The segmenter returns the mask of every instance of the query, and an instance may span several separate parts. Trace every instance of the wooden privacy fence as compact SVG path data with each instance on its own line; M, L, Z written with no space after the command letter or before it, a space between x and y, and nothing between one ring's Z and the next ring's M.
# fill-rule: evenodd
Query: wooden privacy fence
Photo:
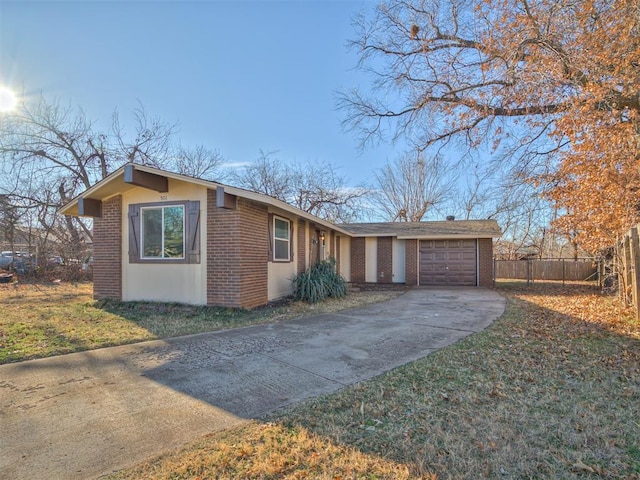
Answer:
M630 229L618 242L615 254L616 260L614 264L617 271L618 289L621 299L626 305L633 306L635 309L636 318L640 318L640 252L639 225Z
M597 280L597 264L594 260L590 259L568 260L570 259L526 259L524 260L494 260L494 274L496 279L518 279L525 280L529 283L538 280L574 281Z

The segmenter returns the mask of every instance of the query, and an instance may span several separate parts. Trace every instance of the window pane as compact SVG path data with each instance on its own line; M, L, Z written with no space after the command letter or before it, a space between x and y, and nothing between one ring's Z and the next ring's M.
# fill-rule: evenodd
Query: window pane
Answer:
M181 206L164 207L164 258L183 258L184 254L184 207Z
M141 210L143 227L142 229L143 243L143 257L162 257L162 208L153 209L145 209Z
M289 260L289 242L277 239L276 238L275 243L274 259L279 260Z
M289 238L289 222L275 218L275 238L283 239L288 240Z

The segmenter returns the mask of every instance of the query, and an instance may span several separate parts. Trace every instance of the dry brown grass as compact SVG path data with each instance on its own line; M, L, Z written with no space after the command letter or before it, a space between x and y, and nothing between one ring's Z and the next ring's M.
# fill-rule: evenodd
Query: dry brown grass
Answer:
M92 299L92 283L34 284L15 283L0 285L0 295L2 306L0 317L0 363L14 362L32 358L37 358L155 338L152 332L122 316L116 315L97 307Z
M603 297L590 288L539 284L527 290L512 286L499 289L508 296L508 311L493 326L454 345L377 378L321 398L312 399L240 429L212 435L178 452L120 474L117 478L421 478L462 479L490 478L525 479L640 478L640 325L610 297Z
M254 310L246 310L141 302L92 301L92 283L31 284L25 283L0 284L1 309L0 314L0 363L7 363L153 339L207 332L240 326L278 321L301 316L331 312L384 300L400 294L402 290L354 292L346 297L311 305L300 302L284 302Z
M363 453L354 448L343 445L337 445L301 427L285 427L279 424L252 422L239 428L207 437L191 445L187 450L163 457L155 461L121 473L111 478L126 479L307 479L379 479L400 480L413 478L406 466L380 457Z
M506 290L509 300L507 313L489 329L419 361L393 371L374 380L323 399L312 400L291 409L280 420L286 425L300 425L332 440L359 447L364 452L384 455L391 460L406 462L415 476L435 472L439 478L579 478L585 474L611 478L640 478L640 326L613 299L599 295L592 288L537 285L531 289Z

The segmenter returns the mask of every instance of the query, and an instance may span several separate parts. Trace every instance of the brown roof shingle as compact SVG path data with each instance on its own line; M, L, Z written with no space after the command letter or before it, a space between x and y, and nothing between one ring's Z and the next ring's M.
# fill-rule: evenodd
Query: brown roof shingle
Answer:
M454 220L452 221L399 222L367 223L359 223L343 224L339 226L356 236L395 236L399 238L438 238L461 237L472 238L497 238L503 234L496 220Z

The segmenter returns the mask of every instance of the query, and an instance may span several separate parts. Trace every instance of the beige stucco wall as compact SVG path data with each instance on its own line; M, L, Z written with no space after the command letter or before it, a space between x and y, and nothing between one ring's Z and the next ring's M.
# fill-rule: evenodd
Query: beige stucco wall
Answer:
M406 277L406 240L400 240L396 238L393 238L392 242L392 261L393 279L393 283L405 283Z
M205 187L169 179L169 193L160 193L140 187L131 190L123 194L122 277L122 298L126 301L145 301L176 302L200 305L205 305L207 300L206 291L206 220L207 196ZM150 264L140 263L130 264L128 255L129 247L129 225L127 212L130 204L173 201L187 201L200 201L200 238L201 252L199 264Z
M344 277L347 282L351 282L351 238L346 236L340 236L340 274Z
M369 237L365 239L365 260L366 264L365 271L365 282L377 282L377 238L373 237Z
M297 240L298 219L289 213L270 207L269 212L292 221L293 227L293 233L291 239L293 250L292 262L268 262L268 300L271 301L289 295L293 293L292 279L296 276L298 261L297 257L298 249Z
M269 301L293 294L293 288L291 280L296 274L295 262L288 262L284 263L278 262L268 262L268 299Z

